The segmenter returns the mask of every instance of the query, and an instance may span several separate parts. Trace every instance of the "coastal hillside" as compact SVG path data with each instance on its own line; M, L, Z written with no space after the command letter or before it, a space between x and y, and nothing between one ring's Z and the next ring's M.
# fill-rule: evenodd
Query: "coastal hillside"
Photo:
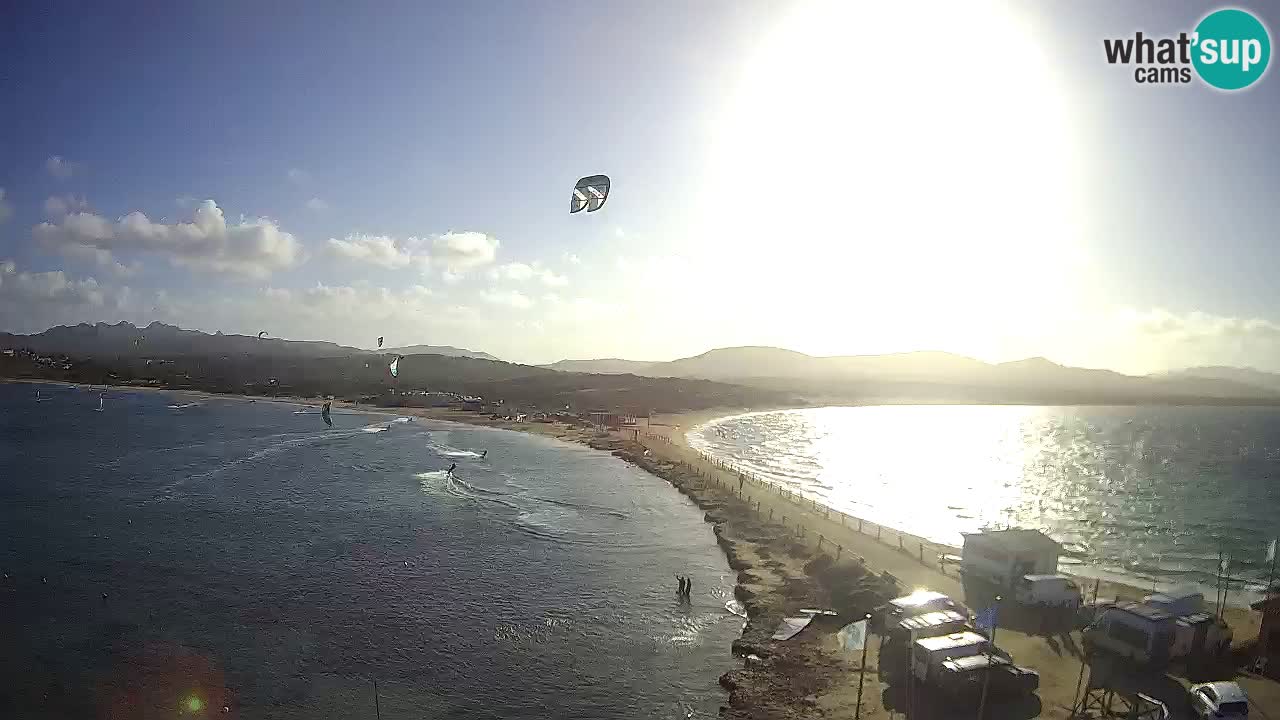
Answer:
M565 372L608 374L626 374L647 375L648 367L658 364L653 362L610 358L606 359L578 360L564 360L539 366L547 369Z
M629 372L645 376L698 378L801 393L819 402L945 402L1082 404L1173 402L1280 402L1280 376L1228 368L1150 376L1132 376L1109 370L1067 367L1041 357L996 364L944 352L915 352L878 355L818 357L780 348L764 347L719 348L693 357L629 368ZM610 364L624 361L563 361L552 368L597 368L590 372L609 372Z
M494 356L488 353L445 345L429 345L420 344L380 349L378 353L393 353L403 355L414 355L423 354L470 358L501 362L500 358Z

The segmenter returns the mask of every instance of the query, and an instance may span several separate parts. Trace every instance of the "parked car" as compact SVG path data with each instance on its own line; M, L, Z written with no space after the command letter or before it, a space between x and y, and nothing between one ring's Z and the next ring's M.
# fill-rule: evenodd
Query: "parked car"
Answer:
M1190 688L1191 705L1199 718L1249 718L1249 704L1245 692L1236 682L1221 681L1195 685Z

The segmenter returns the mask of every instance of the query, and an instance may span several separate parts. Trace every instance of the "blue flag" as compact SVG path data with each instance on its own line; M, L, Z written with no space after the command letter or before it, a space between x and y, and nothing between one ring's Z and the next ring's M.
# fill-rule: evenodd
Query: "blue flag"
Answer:
M975 618L974 624L977 629L991 631L995 629L997 621L997 606L993 605L978 613Z

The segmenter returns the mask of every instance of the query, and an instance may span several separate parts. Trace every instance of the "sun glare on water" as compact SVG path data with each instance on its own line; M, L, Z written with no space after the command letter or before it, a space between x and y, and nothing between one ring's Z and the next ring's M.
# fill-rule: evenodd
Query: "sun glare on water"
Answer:
M1076 151L1068 126L1072 113L1044 52L1020 21L993 3L928 3L927 13L914 4L815 2L799 5L784 18L749 60L717 124L717 145L710 153L709 216L701 236L703 249L736 285L787 286L752 309L751 317L793 327L791 343L821 353L835 313L862 339L861 352L943 347L978 356L1000 355L1009 336L1021 338L1048 316L1065 311L1079 263ZM864 311L850 319L844 311L854 307Z

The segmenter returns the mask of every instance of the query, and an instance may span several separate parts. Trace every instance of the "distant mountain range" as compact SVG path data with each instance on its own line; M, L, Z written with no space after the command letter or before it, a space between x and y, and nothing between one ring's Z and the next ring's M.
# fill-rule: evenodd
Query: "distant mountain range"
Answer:
M28 348L41 352L55 352L84 357L162 357L200 355L248 355L313 358L322 357L340 357L363 354L427 354L499 361L490 354L447 346L415 345L374 351L340 345L329 342L288 340L266 336L259 340L257 336L218 333L210 334L155 322L141 328L125 321L113 324L102 323L55 327L39 333L24 336L0 332L0 348Z
M423 381L507 382L520 378L538 379L539 387L554 385L561 394L574 384L597 387L604 379L588 380L585 375L630 376L638 378L694 380L749 387L807 404L834 404L900 402L1070 404L1193 403L1280 403L1280 374L1230 367L1202 367L1148 376L1131 376L1108 370L1066 367L1041 358L994 364L943 352L916 352L880 355L819 357L775 347L740 347L716 349L693 357L664 362L633 361L624 359L568 360L537 367L504 362L489 354L449 346L413 345L373 351L330 343L194 331L154 322L142 328L123 322L59 326L33 335L0 334L0 348L28 348L40 352L116 362L152 357L195 358L257 362L256 358L287 360L346 359L331 368L371 368L370 381L385 369L369 362L369 355L440 356L439 360L401 363L401 368L432 368ZM629 387L658 387L646 381ZM312 374L299 366L301 378ZM609 379L609 387L624 387Z
M667 362L643 363L617 359L560 361L543 367L556 370L607 374L624 372L642 376L696 378L802 393L816 402L840 401L1005 402L1115 403L1211 400L1280 401L1280 374L1234 368L1198 368L1152 376L1131 376L1108 370L1066 367L1038 357L998 365L944 352L915 352L879 355L818 357L780 348L747 346L712 350L700 355Z
M386 348L376 351L380 353L407 355L423 354L440 355L448 357L458 357L480 359L501 362L499 358L487 353L449 346L419 345L410 345L393 348Z

